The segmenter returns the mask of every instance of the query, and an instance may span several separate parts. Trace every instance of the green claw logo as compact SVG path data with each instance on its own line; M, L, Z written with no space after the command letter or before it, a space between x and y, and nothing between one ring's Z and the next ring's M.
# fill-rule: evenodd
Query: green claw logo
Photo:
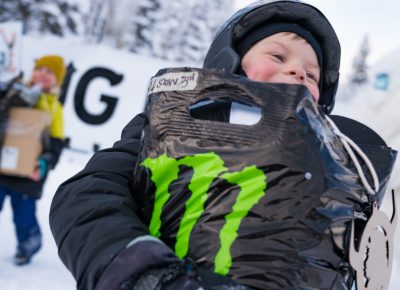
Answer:
M241 223L253 206L264 196L267 185L267 178L264 172L255 166L249 166L238 172L229 172L225 166L223 161L215 152L211 152L185 157L178 160L171 158L164 154L156 158L148 158L139 165L148 168L151 172L151 179L156 186L155 201L153 212L149 227L150 232L153 236L160 237L161 220L161 216L164 205L169 199L171 195L168 191L170 184L178 178L179 170L179 166L184 165L193 168L193 175L188 187L192 194L186 202L184 214L178 230L175 247L175 251L178 257L182 258L186 256L189 248L189 240L191 232L204 210L204 205L207 199L207 193L213 181L218 177L225 180L229 183L239 187L240 191L230 213L225 216L225 223L219 234L220 242L221 246L215 258L215 272L224 275L228 274L232 263L232 259L230 251L232 245L237 237L237 233Z

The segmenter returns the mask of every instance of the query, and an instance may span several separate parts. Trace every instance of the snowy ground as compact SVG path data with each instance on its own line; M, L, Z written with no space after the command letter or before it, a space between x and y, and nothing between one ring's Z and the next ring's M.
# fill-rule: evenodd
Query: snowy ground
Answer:
M51 200L57 187L61 182L69 177L82 168L90 156L88 155L79 154L69 150L65 150L58 166L50 175L45 187L43 198L38 203L38 215L43 233L44 241L42 250L35 257L30 265L22 267L17 267L12 264L12 257L15 251L16 242L14 232L12 225L12 215L10 210L9 201L4 205L4 209L0 217L0 290L71 290L75 289L75 282L71 275L58 258L57 250L48 223L48 217ZM400 270L398 262L393 268L391 285L389 290L396 290L400 289Z

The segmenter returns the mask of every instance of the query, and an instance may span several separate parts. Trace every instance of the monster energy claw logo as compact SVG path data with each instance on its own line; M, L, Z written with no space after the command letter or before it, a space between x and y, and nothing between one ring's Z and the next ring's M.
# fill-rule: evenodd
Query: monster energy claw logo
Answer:
M154 183L156 187L155 200L152 216L149 227L150 232L153 236L160 237L161 219L162 210L171 195L168 191L170 184L178 178L179 166L184 165L193 168L193 175L190 183L188 187L192 194L185 204L185 211L178 230L175 247L175 251L178 257L182 258L186 256L189 248L189 241L190 235L193 229L204 210L204 205L207 199L207 193L213 181L218 177L226 181L239 187L239 193L230 213L225 216L225 223L219 234L220 242L220 248L215 257L215 272L224 275L228 274L232 263L232 259L230 251L231 247L237 236L240 225L244 217L246 217L251 208L256 205L265 192L266 188L266 176L263 171L254 166L245 167L242 171L236 172L229 172L225 166L223 160L214 152L198 154L192 156L188 156L178 160L171 158L164 154L156 158L148 158L140 164L149 169L152 175L151 179Z

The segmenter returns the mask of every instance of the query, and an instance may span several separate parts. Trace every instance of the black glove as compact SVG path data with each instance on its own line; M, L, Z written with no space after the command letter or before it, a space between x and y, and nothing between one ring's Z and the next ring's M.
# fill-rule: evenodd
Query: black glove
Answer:
M139 277L130 281L131 285L128 284L122 289L137 290L174 290L178 289L183 290L199 290L203 289L199 283L199 277L191 264L184 261L179 261L178 263L172 264L165 267L151 269L147 271ZM127 288L128 285L131 288Z
M181 264L181 261L169 247L159 240L150 236L143 236L134 240L114 258L104 271L96 285L96 290L131 290L133 286L139 281L140 277L149 271L171 267L177 266Z
M189 259L182 260L178 258L172 250L162 242L154 237L146 236L136 239L115 257L108 267L105 269L96 286L95 290L198 290L249 290L251 289L236 283L228 277L222 276L206 270L199 269L194 262Z
M252 290L245 286L238 284L228 277L220 275L210 271L199 269L191 259L186 259L164 267L151 269L147 271L139 277L133 277L123 284L120 290L190 290Z

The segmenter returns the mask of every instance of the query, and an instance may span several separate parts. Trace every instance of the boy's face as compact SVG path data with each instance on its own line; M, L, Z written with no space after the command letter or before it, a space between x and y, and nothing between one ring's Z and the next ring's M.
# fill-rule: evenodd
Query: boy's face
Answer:
M33 85L40 85L43 91L46 92L50 92L51 89L56 86L57 82L57 79L54 73L47 68L45 67L38 67L33 71L32 75L32 79L31 81Z
M242 69L250 80L265 82L296 84L301 84L307 87L311 93L316 102L319 98L319 87L320 69L316 54L310 44L296 34L285 32L281 32L265 38L252 46L242 59Z

